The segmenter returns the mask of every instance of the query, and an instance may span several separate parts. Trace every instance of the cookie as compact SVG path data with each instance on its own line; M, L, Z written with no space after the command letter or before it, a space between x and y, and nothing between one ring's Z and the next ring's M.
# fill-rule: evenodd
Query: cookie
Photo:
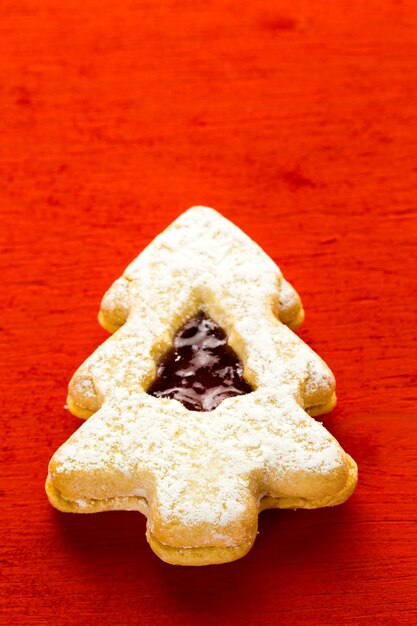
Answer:
M332 409L336 402L334 377L325 363L293 331L303 320L304 314L299 296L270 258L248 236L214 210L196 206L180 216L137 257L103 297L98 321L114 334L89 357L71 379L67 403L72 413L87 420L56 452L50 462L46 488L50 503L61 511L86 513L119 509L140 511L147 516L147 540L155 553L170 564L201 565L232 561L247 553L256 537L259 511L268 508L315 508L344 502L356 487L357 465L314 417Z

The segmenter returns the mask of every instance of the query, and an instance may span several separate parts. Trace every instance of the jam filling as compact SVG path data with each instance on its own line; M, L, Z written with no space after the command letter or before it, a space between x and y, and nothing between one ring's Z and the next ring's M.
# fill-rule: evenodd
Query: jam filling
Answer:
M253 389L243 377L243 367L236 354L231 347L227 345L227 336L220 326L204 314L200 313L185 324L178 332L174 339L173 346L161 359L157 367L157 377L147 392L151 395L157 397L172 398L180 401L187 409L195 411L210 411L214 409L226 398L250 393Z

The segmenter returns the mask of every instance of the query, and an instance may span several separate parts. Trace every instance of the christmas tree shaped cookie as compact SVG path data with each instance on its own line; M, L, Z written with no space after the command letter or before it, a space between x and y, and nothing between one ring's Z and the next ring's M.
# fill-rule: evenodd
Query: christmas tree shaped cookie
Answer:
M184 213L140 254L104 296L98 320L114 334L83 363L69 384L68 406L75 415L88 419L52 457L46 487L50 502L61 511L86 513L119 509L140 511L147 516L147 538L153 550L167 563L200 565L230 561L245 555L256 537L259 511L268 508L313 508L340 504L351 495L357 480L356 464L313 416L329 411L335 405L334 378L326 364L291 331L304 320L300 299L270 258L238 228L210 208L196 207Z

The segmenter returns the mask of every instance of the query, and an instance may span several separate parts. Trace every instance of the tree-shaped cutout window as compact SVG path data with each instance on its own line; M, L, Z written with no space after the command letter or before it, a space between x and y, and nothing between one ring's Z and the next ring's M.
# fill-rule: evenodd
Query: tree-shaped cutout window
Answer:
M155 380L148 390L149 394L156 397L171 398L178 400L189 410L198 411L210 411L214 409L225 399L235 396L250 393L253 389L243 376L243 366L235 352L227 343L226 334L220 326L204 313L200 312L179 329L174 339L173 346L162 358L157 365L157 375Z

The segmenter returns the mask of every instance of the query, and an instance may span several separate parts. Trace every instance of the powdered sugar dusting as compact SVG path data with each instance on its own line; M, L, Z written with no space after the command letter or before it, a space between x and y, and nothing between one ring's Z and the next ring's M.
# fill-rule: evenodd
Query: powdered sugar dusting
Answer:
M66 497L75 500L128 497L139 493L148 500L151 531L154 524L175 523L189 530L207 524L206 540L208 546L220 538L227 544L233 543L233 527L252 515L260 496L314 498L332 494L335 488L334 478L346 465L344 453L333 437L301 408L326 402L334 391L334 378L324 362L274 315L280 306L297 312L298 296L269 257L239 229L210 208L198 207L186 212L143 251L105 296L101 309L113 325L127 317L127 322L88 359L74 376L70 386L70 395L78 406L88 406L93 393L101 407L56 453L51 464L51 476ZM226 330L230 343L244 364L246 377L255 389L254 393L227 399L210 413L188 411L176 400L155 398L147 395L146 390L155 375L155 361L169 347L178 326L202 309Z

